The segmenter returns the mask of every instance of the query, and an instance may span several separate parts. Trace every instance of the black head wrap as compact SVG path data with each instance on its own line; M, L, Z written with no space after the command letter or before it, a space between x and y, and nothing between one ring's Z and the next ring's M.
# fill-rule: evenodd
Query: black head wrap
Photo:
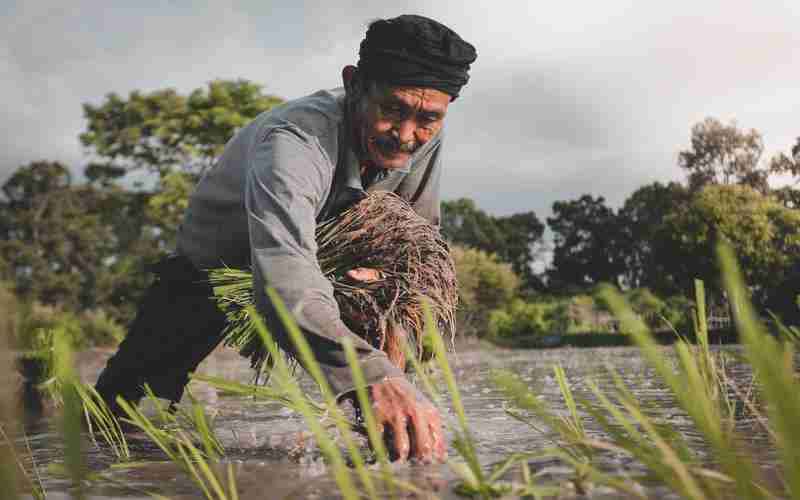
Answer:
M403 15L392 19L376 21L370 24L365 37L360 46L358 68L367 78L395 85L434 88L451 95L454 100L459 94L461 87L466 84L469 78L468 71L471 63L475 61L477 55L474 47L449 28L431 19L416 15Z

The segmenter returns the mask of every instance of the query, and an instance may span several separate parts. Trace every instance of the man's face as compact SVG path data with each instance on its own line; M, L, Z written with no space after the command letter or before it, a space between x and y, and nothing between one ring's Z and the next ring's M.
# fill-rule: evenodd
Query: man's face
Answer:
M357 108L355 120L356 133L361 143L362 162L369 166L387 169L396 169L405 167L414 151L434 137L441 129L451 96L437 89L414 87L395 87L383 85L370 85Z

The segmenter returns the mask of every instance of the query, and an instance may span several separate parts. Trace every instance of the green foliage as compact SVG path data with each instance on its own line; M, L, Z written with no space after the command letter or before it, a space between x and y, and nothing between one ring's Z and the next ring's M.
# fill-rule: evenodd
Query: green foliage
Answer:
M78 318L80 323L81 333L81 340L80 344L87 345L97 345L104 346L117 344L123 340L126 334L126 329L113 319L102 309L83 311Z
M658 408L645 407L630 391L622 377L612 371L615 388L601 388L593 381L587 382L593 399L579 399L573 395L564 370L556 366L556 376L568 413L555 412L517 376L504 371L494 372L494 379L516 408L532 412L536 420L516 409L508 409L510 415L528 424L538 432L546 432L537 427L542 422L559 436L556 446L541 454L559 459L574 468L573 483L578 493L586 493L593 483L608 485L622 494L645 499L645 485L652 485L654 479L682 498L702 500L729 498L799 498L800 435L795 424L800 415L800 393L793 363L794 352L790 343L781 344L770 336L758 322L746 297L746 291L730 248L722 247L720 253L726 288L738 312L737 325L744 341L747 358L756 374L769 416L768 420L761 415L758 406L744 396L726 374L724 354L711 351L705 326L705 296L702 282L697 282L696 302L698 307L696 320L699 345L695 347L680 340L675 346L675 360L660 348L640 318L613 287L603 288L604 301L630 332L645 359L695 426L695 435L705 439L701 446L661 422ZM736 423L744 406L764 426L782 455L778 481L767 482L765 478L777 472L761 468ZM614 477L598 467L599 458L608 452L631 459L646 467L646 475ZM583 423L590 419L603 433L587 434ZM529 459L522 455L515 462Z
M618 283L625 269L624 248L627 244L620 220L611 208L605 206L605 198L583 195L578 200L558 201L553 204L553 216L547 218L547 223L554 235L553 262L547 272L550 288L554 291L569 291L586 287L602 282Z
M464 335L481 335L485 333L489 323L489 317L492 310L505 307L517 293L520 281L509 264L503 263L494 255L479 250L457 246L452 246L451 251L458 281L459 306L457 314L457 324L460 332Z
M183 172L171 172L164 175L160 180L159 189L147 200L146 215L160 229L159 240L162 248L168 251L175 247L176 238L179 226L183 219L184 212L188 206L189 196L194 188L194 183L191 176Z
M747 186L723 186L711 185L696 194L690 205L678 213L673 214L668 221L672 232L680 243L683 255L690 255L694 274L705 281L717 295L721 289L714 260L714 246L717 239L727 240L741 263L746 281L754 293L756 304L764 304L776 293L787 293L786 289L781 288L782 281L792 275L800 254L800 212L787 208L773 198L762 194Z
M244 80L215 80L185 96L172 89L163 89L150 92L132 91L126 99L111 92L101 105L84 104L84 114L88 122L87 130L80 135L81 142L98 156L108 161L110 165L127 169L146 168L163 175L176 169L182 169L197 174L211 166L235 131L259 114L283 102L280 98L262 93L260 85Z
M716 119L710 117L692 127L690 148L679 153L679 166L688 171L690 189L696 190L708 185L725 185L738 184L748 186L764 194L768 189L767 181L770 172L768 167L760 165L760 160L764 150L763 138L759 132L753 129L746 131L740 130L734 120L727 125Z
M95 345L112 345L121 341L125 334L124 329L104 312L100 310L89 311L79 314L57 308L36 303L22 304L15 312L15 328L13 332L14 348L21 351L23 357L42 360L47 366L51 361L54 342L61 340L55 337L62 337L71 349L80 349Z
M20 322L15 338L15 348L31 353L34 357L49 356L52 349L54 335L63 336L72 348L86 346L82 340L82 332L80 320L76 314L51 306L47 306L32 302L20 310Z
M627 286L632 288L647 287L662 295L668 295L688 291L690 286L691 271L686 267L691 265L691 256L684 255L665 221L674 212L690 202L691 196L688 189L675 182L664 184L656 182L642 187L633 192L626 200L618 213L619 223L622 227L625 243L621 249L625 265L622 282Z
M561 333L555 330L555 314L552 314L556 308L556 304L546 303L536 303L526 302L520 299L515 299L505 308L492 311L489 318L488 331L490 338L509 338L525 336L534 336Z
M38 162L19 169L2 186L7 200L0 203L0 220L4 222L0 236L0 253L15 280L17 292L29 299L35 298L49 304L59 304L72 309L93 306L97 298L91 293L91 283L97 280L100 269L98 265L107 254L113 239L110 229L102 223L104 200L100 192L88 186L77 187L71 186L71 177L66 167L57 163Z
M141 262L156 256L144 217L142 198L139 194L126 192L115 186L101 188L90 184L75 186L66 167L58 163L38 162L19 168L2 187L7 199L0 201L0 256L7 269L7 274L14 282L15 292L27 301L36 301L74 311L102 307L117 320L130 319L133 305L146 281Z
M525 289L539 289L543 286L539 278L535 276L531 267L536 257L535 250L540 246L544 230L544 226L532 211L500 217L492 216L477 208L473 200L464 198L442 202L441 232L449 242L457 245L480 250L490 254L495 254L501 261L511 264L513 270L521 279Z

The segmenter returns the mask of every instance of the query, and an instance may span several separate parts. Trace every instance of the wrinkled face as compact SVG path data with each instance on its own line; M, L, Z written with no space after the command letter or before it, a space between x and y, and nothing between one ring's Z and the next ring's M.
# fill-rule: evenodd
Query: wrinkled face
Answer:
M368 166L386 169L396 169L405 167L414 151L434 137L441 129L451 96L437 89L413 87L397 87L375 84L369 84L355 106L354 132L360 143L361 161Z

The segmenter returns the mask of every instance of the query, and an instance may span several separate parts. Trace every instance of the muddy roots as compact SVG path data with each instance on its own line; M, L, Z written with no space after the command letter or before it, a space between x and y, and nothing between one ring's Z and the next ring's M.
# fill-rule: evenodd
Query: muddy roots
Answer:
M374 346L387 352L394 363L402 368L406 363L398 344L407 336L416 349L419 357L424 357L423 334L425 324L423 302L428 304L439 333L452 339L455 328L455 310L457 303L457 287L455 269L446 243L435 227L414 212L407 202L391 192L374 192L335 218L318 225L316 232L319 264L324 274L332 283L343 321L355 333L366 339ZM242 355L250 358L254 368L260 369L269 364L267 352L261 345L244 307L253 304L252 276L249 270L223 269L211 270L209 274L219 306L226 312L229 323L225 333L225 344L238 349ZM354 281L347 276L347 271L362 267L379 270L379 278L369 282Z

